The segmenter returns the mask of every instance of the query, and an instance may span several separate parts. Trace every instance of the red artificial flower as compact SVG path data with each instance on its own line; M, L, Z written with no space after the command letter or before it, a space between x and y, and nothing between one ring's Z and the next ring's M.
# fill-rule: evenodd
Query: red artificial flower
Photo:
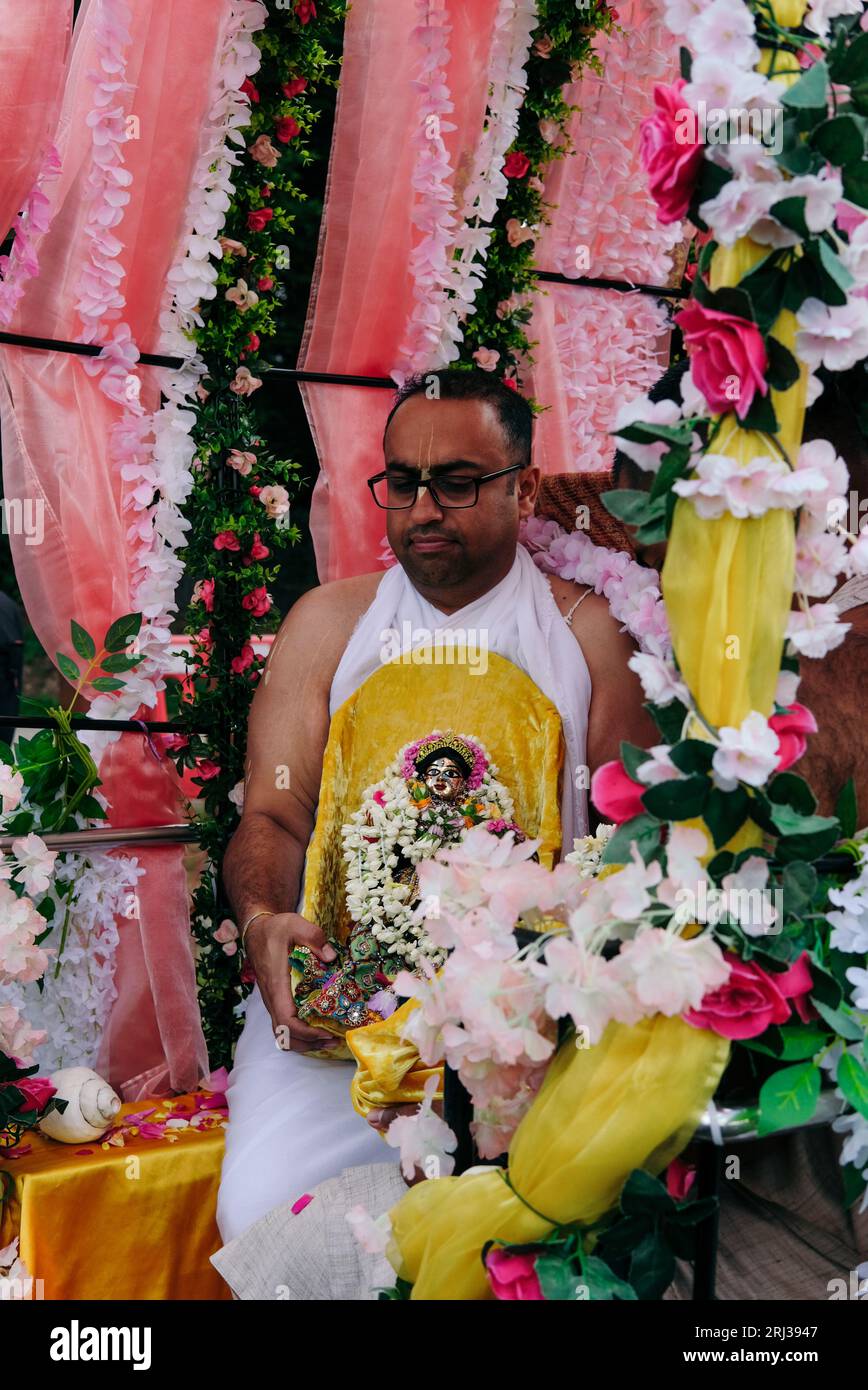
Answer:
M501 380L503 385L512 390L517 392L518 388L517 383L514 378L508 377L503 377Z
M253 232L259 232L263 231L268 223L274 216L273 210L264 208L260 209L252 210L248 213L247 222L248 229Z
M270 596L264 586L258 586L242 598L242 607L256 617L262 617L270 610L272 603Z
M271 197L272 190L270 185L263 185L260 190L260 196L267 199Z
M641 798L647 788L631 779L618 759L602 764L593 775L591 785L591 800L602 816L616 824L621 824L646 811Z
M233 674L241 674L249 668L255 660L255 655L254 650L251 644L248 642L243 646L240 654L232 659L230 663L230 667Z
M307 84L307 79L302 77L296 77L283 84L282 89L283 93L286 98L291 100L305 91Z
M21 1092L25 1098L19 1108L21 1112L42 1110L49 1100L55 1094L56 1089L47 1078L39 1076L30 1076L4 1083L3 1086L13 1086Z
M535 1266L537 1256L535 1252L512 1253L508 1250L495 1247L488 1251L484 1264L496 1300L544 1300Z
M706 995L698 1010L688 1010L682 1015L685 1021L695 1027L708 1029L730 1040L743 1040L760 1036L773 1024L780 1025L789 1021L793 1006L804 1023L811 1017L808 995L814 986L808 966L810 955L804 950L794 964L785 972L773 974L765 971L754 961L743 961L733 953L725 952L725 958L730 967L730 976L726 983Z
M246 78L240 87L240 91L246 95L252 103L259 103L260 99L259 92L249 78Z
M655 113L643 120L640 127L639 150L641 160L649 176L649 190L657 206L657 216L661 223L668 224L683 220L688 210L704 157L704 145L699 141L695 115L681 94L687 82L679 77L669 88L659 83L654 89Z
M299 0L295 7L295 13L301 24L306 25L313 18L318 17L314 0Z
M255 333L251 333L248 340L247 346L248 350L254 352L258 351L260 344L260 337Z
M734 409L740 420L747 416L757 392L764 397L769 390L765 375L768 365L767 349L760 328L750 320L719 310L708 308L694 300L674 317L681 329L691 364L691 376L714 414L726 414Z
M177 733L168 735L155 735L156 739L161 743L165 752L177 752L189 746L189 737Z
M299 135L301 128L298 122L291 115L287 115L278 119L276 123L276 135L278 140L283 143L287 143Z
M240 548L240 542L236 534L230 530L220 532L214 539L213 546L216 550L223 550L238 551Z
M773 715L768 721L769 725L778 736L780 748L777 771L782 772L788 769L804 755L807 745L807 734L817 732L817 724L814 716L806 707L799 703L794 703L782 714Z
M249 564L267 558L270 554L270 550L261 542L260 535L257 531L254 537L249 554L244 559L244 563Z
M262 276L257 283L257 289L260 291L268 291L274 288L274 280L269 276Z
M260 486L254 485L249 487L249 494L257 498L262 490Z
M527 155L520 151L513 151L506 156L502 171L507 178L523 178L527 173L530 167L530 161Z
M208 759L204 759L196 761L195 770L196 776L203 781L211 780L219 775L221 770L220 766Z
M681 1158L676 1158L670 1162L666 1170L666 1184L668 1193L675 1201L680 1202L686 1200L694 1184L696 1176L696 1167Z

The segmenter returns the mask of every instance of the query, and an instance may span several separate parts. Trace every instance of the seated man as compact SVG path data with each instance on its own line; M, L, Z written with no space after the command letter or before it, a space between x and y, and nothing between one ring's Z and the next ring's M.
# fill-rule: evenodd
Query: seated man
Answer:
M639 682L626 666L634 648L601 597L566 580L545 578L518 542L520 520L532 514L541 476L531 462L532 411L526 401L485 372L452 370L407 382L389 416L384 437L385 469L359 504L385 507L387 536L399 564L389 571L331 583L307 593L293 608L276 639L251 712L244 812L224 862L225 880L256 976L229 1086L230 1117L218 1209L220 1230L227 1243L267 1212L353 1165L375 1164L396 1156L354 1111L349 1095L353 1069L340 1036L299 1018L287 960L307 951L320 963L334 962L351 929L343 903L346 871L340 831L397 754L438 729L478 740L497 759L491 770L515 801L515 822L555 854L587 831L588 774L618 754L621 739L645 746L654 741ZM437 663L437 642L448 632L450 642L473 641L491 655L487 674L479 662ZM439 395L431 400L426 386L436 377Z

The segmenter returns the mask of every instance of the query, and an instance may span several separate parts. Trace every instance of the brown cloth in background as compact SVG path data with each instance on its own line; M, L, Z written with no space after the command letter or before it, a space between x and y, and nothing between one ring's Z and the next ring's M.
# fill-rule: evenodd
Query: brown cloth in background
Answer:
M552 475L543 478L535 510L538 517L556 521L567 532L576 530L576 510L579 505L588 506L589 524L586 533L594 544L625 552L635 558L635 547L629 531L607 511L600 498L602 493L614 489L613 473L601 472L571 473Z

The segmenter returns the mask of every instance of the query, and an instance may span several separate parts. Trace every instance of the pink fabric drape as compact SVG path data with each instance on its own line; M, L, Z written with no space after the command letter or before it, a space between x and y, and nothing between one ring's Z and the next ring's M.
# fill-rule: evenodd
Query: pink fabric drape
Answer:
M67 354L4 348L0 354L5 495L44 504L44 541L31 547L23 536L10 536L17 576L30 620L46 650L68 649L69 620L74 617L99 638L113 619L132 610L127 539L129 515L122 512L122 483L111 467L108 437L122 410L105 396L80 359ZM167 273L177 255L187 197L228 9L227 0L134 0L126 90L116 99L137 122L123 148L132 197L114 234L120 239L126 305L121 314L141 351L154 351ZM208 1068L198 1011L190 934L188 892L181 851L154 848L135 851L146 872L138 886L139 920L121 918L116 980L118 997L103 1044L101 1063L107 1076L131 1098L168 1089L188 1090ZM90 0L80 14L56 140L64 168L52 192L54 220L40 247L41 274L28 285L11 329L58 339L76 339L83 328L75 307L88 249L83 231L87 215L92 133L85 123L93 102L94 26L103 0ZM126 735L109 749L101 768L114 825L158 824L181 819L175 782L164 766L158 766L138 736ZM151 412L160 404L155 369L141 368L141 402Z
M599 36L594 45L603 65L602 77L587 67L581 81L565 88L566 101L579 107L571 123L572 156L549 164L544 198L557 206L535 245L538 268L576 278L580 276L669 285L673 269L672 251L681 244L681 229L660 226L639 157L639 123L653 107L653 86L677 76L677 53L662 23L663 0L624 0L618 6L620 33ZM534 396L549 408L535 420L534 458L545 474L610 468L614 447L608 433L619 405L651 387L668 363L669 336L667 313L656 299L643 295L548 284L540 285L528 336L538 342L528 384Z
M412 0L369 0L352 5L347 16L341 84L317 268L299 367L357 375L388 376L394 367L412 303L412 282L408 270L410 251L418 235L411 222L413 149L408 136L418 124L417 93L411 82L421 51L411 35L421 18ZM377 568L385 530L382 517L372 505L364 481L382 465L382 431L392 398L388 389L307 383L303 395L322 470L314 493L311 522L320 579L328 580ZM447 118L457 129L443 134L456 180L460 180L481 131L486 99L485 74L498 0L449 0L447 10L451 26L448 84L455 109Z
M35 181L46 146L54 132L71 30L73 0L0 0L0 241L5 236Z

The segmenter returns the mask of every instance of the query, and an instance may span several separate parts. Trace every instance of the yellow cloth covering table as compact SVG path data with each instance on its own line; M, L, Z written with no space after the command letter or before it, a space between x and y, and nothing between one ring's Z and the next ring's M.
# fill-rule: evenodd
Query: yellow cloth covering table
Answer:
M214 1217L224 1143L223 1125L207 1128L178 1128L151 1139L124 1132L124 1146L94 1142L64 1145L31 1131L21 1142L32 1150L17 1159L0 1159L15 1186L1 1209L0 1249L20 1235L19 1253L33 1279L43 1281L41 1295L48 1300L214 1300L231 1298L230 1291L208 1259L222 1245ZM153 1104L157 1116L191 1117L194 1097L183 1096L165 1100L138 1101L122 1107L116 1122Z

